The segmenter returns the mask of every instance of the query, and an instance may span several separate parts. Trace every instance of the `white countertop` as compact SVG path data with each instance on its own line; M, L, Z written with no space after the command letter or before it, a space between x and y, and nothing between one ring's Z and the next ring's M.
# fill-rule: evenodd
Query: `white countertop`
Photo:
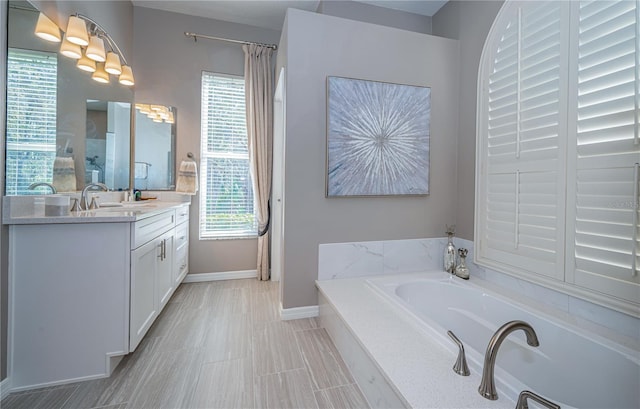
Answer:
M189 205L189 202L170 202L164 201L151 200L142 202L133 202L133 204L124 203L122 207L105 207L95 210L71 212L67 215L61 216L49 216L33 214L31 211L26 214L16 214L6 209L3 213L3 224L15 225L20 224L62 224L85 223L101 223L134 222L163 212L169 209Z
M366 283L366 278L355 278L320 281L315 281L319 291L325 296L369 356L376 364L392 387L401 394L408 404L414 408L514 408L516 403L502 394L497 401L490 401L479 395L478 390L481 380L481 374L472 370L470 376L463 377L454 373L452 369L457 357L457 347L452 343L453 348L449 350L419 330L411 321L409 317L403 317L398 309L375 293Z

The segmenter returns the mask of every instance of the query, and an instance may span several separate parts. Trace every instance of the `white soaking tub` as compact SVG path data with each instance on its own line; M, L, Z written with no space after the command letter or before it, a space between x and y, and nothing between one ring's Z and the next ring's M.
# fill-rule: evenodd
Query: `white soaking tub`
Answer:
M450 329L464 344L468 362L472 372L481 373L487 344L496 330L508 321L521 320L529 323L536 332L540 343L539 347L528 346L523 331L515 331L508 336L498 350L495 374L499 395L515 399L521 390L530 390L566 408L640 408L640 352L631 345L622 345L598 334L589 332L575 325L561 313L555 313L548 308L532 309L530 304L515 300L470 282L461 280L443 272L429 272L402 276L390 276L367 279L368 284L391 303L405 311L422 331L452 351L454 345L445 333Z

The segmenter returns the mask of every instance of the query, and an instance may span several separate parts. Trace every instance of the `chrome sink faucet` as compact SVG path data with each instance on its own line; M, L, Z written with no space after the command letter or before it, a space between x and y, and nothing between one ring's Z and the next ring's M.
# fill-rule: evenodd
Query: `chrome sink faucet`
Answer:
M44 182L37 182L30 184L28 187L29 190L33 190L38 187L43 186L49 187L51 189L52 193L52 194L56 194L57 192L56 188L50 183Z
M485 355L482 378L481 383L478 389L479 393L488 400L497 400L498 396L495 384L494 373L497 354L500 346L506 337L512 332L518 330L523 330L526 335L527 344L535 347L539 346L537 335L531 325L523 321L516 320L508 322L499 328L494 334L489 341Z
M107 186L105 184L101 183L88 183L83 189L81 194L81 198L80 209L83 210L89 210L89 202L87 198L87 191L93 188L97 188L102 190L107 191L109 190Z

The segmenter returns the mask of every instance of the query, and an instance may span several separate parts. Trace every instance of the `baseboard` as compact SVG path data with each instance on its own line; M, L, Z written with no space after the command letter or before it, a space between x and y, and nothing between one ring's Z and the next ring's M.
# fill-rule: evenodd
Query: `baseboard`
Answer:
M284 309L280 305L280 316L281 320L290 320L306 318L311 318L319 316L319 306L310 306L290 308Z
M3 400L11 391L11 385L10 378L8 377L6 378L0 382L0 400Z
M213 273L189 274L188 273L182 283L191 283L224 280L238 279L255 278L257 277L257 270L246 270L242 271L219 272Z

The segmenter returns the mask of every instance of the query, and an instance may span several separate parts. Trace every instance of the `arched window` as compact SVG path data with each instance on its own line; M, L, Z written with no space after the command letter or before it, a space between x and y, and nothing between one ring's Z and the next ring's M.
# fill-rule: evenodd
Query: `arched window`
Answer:
M640 10L636 1L599 1L506 2L495 21L484 48L479 73L477 154L476 251L478 263L600 303L640 317L640 256L638 204L640 149L639 125L640 63Z

